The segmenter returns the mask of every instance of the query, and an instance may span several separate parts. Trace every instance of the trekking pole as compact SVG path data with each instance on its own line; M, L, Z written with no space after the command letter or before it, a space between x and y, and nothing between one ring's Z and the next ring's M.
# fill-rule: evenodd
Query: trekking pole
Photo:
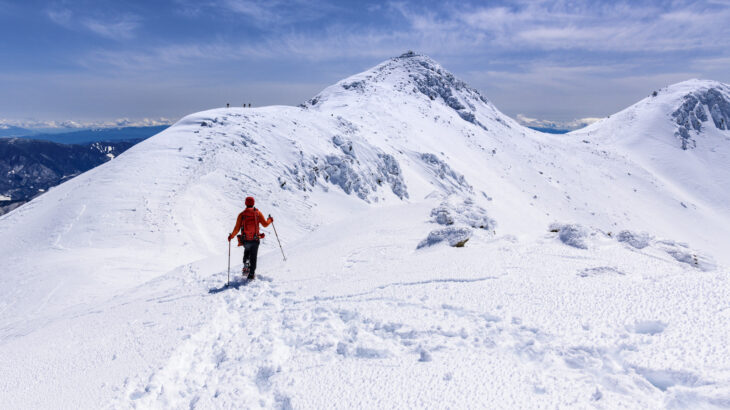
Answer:
M229 243L228 262L228 275L227 284L226 286L228 287L230 283L230 262L231 248L231 244L229 239Z
M284 261L286 261L286 258L283 251L283 248L279 239L278 234L275 227L274 222L272 219L272 226L274 230L277 241L280 247L280 248ZM271 218L271 215L269 215L269 218Z

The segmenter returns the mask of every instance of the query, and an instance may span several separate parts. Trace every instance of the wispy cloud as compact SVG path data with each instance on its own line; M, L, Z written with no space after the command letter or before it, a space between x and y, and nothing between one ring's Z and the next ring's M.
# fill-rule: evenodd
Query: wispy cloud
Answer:
M460 59L530 51L532 60L555 51L572 52L567 58L576 58L576 52L625 54L630 53L711 52L726 53L723 39L730 37L730 6L711 2L673 3L669 8L651 4L615 3L573 3L560 0L556 1L513 2L510 6L487 7L466 5L462 7L439 6L433 9L422 6L397 2L382 6L381 14L400 17L406 24L395 23L386 28L365 25L354 28L350 25L326 19L322 24L303 30L282 29L281 24L326 16L335 7L327 3L313 4L302 0L285 1L233 0L213 0L191 3L187 0L177 0L180 7L189 10L222 11L246 16L252 22L268 27L266 35L243 39L209 39L205 41L138 48L134 50L98 50L83 59L85 64L121 65L127 67L158 67L167 64L181 64L201 58L228 60L251 59L304 59L312 61L330 61L346 58L386 58L411 49L440 58L452 57ZM109 37L123 37L134 31L136 24L134 18L95 26L95 33Z
M334 3L323 1L314 2L306 0L175 0L178 14L199 17L206 13L214 15L227 14L232 14L245 17L247 23L261 28L274 29L283 25L298 23L314 20L341 9Z
M73 15L72 11L68 9L50 9L46 11L46 14L50 20L57 24L68 28L71 24L71 20Z
M126 15L111 20L95 19L89 18L82 20L83 26L90 31L104 37L115 40L128 39L134 37L136 29L139 27L139 18L132 15Z
M727 70L730 66L730 55L725 57L703 58L697 59L691 62L693 67L699 70L708 70L712 71L719 70Z
M321 62L349 58L367 59L372 58L383 59L400 54L410 48L406 45L413 42L410 36L405 37L398 33L381 33L374 31L351 33L339 28L331 28L327 35L314 37L309 34L293 33L252 42L240 43L224 41L199 42L151 47L143 50L116 50L100 49L94 50L80 59L79 63L88 68L106 66L124 70L145 71L154 71L172 67L216 61L287 60L298 59ZM420 50L423 48L411 47Z
M723 48L721 39L730 38L730 5L714 2L673 2L670 6L655 3L599 2L536 1L532 2L517 2L507 6L469 6L443 10L439 13L418 6L401 4L395 7L409 22L414 30L424 32L448 32L466 40L475 40L479 45L506 48L527 48L547 50L568 49L615 51L659 51L713 49Z
M297 59L315 62L329 62L353 59L364 60L383 60L400 54L411 49L431 55L453 55L460 52L469 53L473 52L473 41L466 41L457 33L419 33L411 31L364 29L355 32L344 26L333 25L318 33L289 32L258 39L254 41L240 42L220 40L149 47L144 49L126 50L116 50L100 49L94 50L79 60L81 64L89 68L99 65L110 66L127 70L157 70L167 67L190 64L199 64L202 58L206 61L235 61L290 60Z
M132 14L123 14L118 16L112 17L86 16L66 8L53 8L46 10L46 14L49 19L55 23L69 30L77 30L81 29L89 31L100 36L114 40L123 40L133 38L140 24L141 19L137 16Z
M488 80L495 83L495 85L511 83L508 87L516 83L531 85L562 87L570 87L576 85L581 87L586 84L578 84L577 80L590 81L595 81L629 71L635 66L629 63L610 65L578 65L560 64L554 61L546 60L537 60L522 64L516 64L505 70L478 70L468 73L473 78L479 78L483 80Z
M202 63L207 64L224 61L236 61L253 58L258 59L265 58L273 55L270 50L263 44L254 45L240 44L232 44L225 42L212 42L208 43L200 43L178 44L153 47L142 50L122 50L97 49L80 58L77 62L88 69L95 70L110 68L127 72L158 72L174 68L179 68Z
M221 0L219 6L230 11L250 17L255 21L263 23L269 22L277 20L287 13L287 9L282 7L283 2L274 0L270 1L242 0Z

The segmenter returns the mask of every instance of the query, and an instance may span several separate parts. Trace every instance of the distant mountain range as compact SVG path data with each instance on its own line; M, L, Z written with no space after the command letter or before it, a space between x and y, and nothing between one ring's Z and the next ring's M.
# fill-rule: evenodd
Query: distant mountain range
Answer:
M169 125L160 125L158 126L130 127L110 128L96 128L79 130L60 133L38 132L32 130L10 126L0 129L0 137L12 137L27 138L55 142L65 144L84 144L92 142L107 141L140 140L147 138L160 132L169 127Z
M133 139L121 141L89 142L82 144L61 144L55 142L21 138L1 138L0 143L0 216L20 206L53 187L88 170L108 161L143 139Z
M6 126L0 129L0 216L20 206L53 187L75 176L110 160L135 144L166 129L168 125L155 126L87 129L61 133L36 133L32 130L13 126Z
M560 129L544 127L528 127L528 128L545 133L556 134L565 134L572 131L573 130L565 129Z
M8 125L0 126L0 138L17 137L21 136L34 134L34 131L29 129L13 126Z

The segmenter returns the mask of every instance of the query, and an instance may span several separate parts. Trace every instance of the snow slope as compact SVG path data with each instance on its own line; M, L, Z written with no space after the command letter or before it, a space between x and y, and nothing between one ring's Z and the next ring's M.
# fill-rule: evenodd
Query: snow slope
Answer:
M689 206L693 209L701 208L701 212L711 212L718 208L726 217L730 209L730 110L730 86L719 82L695 79L672 85L658 91L634 105L618 113L571 134L578 138L585 138L593 142L619 151L638 164L651 172Z
M229 108L193 114L106 164L57 187L28 204L0 218L0 261L0 369L0 407L68 408L108 406L113 408L228 407L336 408L349 407L645 407L730 406L727 256L730 220L715 179L700 177L727 173L727 165L697 161L685 166L694 178L692 185L653 162L650 148L630 141L651 114L657 141L675 128L673 96L662 105L634 108L632 123L602 121L584 132L564 136L544 134L524 128L498 111L486 98L426 57L409 53L334 84L300 107ZM226 278L226 237L246 195L254 195L262 212L273 214L288 258L284 263L270 231L260 250L259 281L230 291L220 289ZM667 164L700 152L700 135L710 132L707 125L696 134L697 150L659 151ZM233 273L240 271L240 251L234 250ZM719 129L711 138L719 143L728 131Z

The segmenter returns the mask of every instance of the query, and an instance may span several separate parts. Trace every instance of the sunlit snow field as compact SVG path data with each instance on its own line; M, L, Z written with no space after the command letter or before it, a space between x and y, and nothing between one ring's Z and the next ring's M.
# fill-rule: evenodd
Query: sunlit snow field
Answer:
M729 96L726 84L692 81L672 86L610 118L568 135L547 135L523 127L499 112L488 100L426 57L405 54L332 86L301 107L230 108L195 113L108 163L57 187L28 204L0 218L0 408L554 408L695 408L730 407L730 313L728 276L730 225L729 131L706 126L695 134L696 148L682 151L672 112L689 92L716 88ZM233 247L231 274L235 286L226 290L228 244L225 240L247 195L254 195L263 214L272 214L287 257L285 262L270 227L261 247L256 282L240 283L241 251Z

